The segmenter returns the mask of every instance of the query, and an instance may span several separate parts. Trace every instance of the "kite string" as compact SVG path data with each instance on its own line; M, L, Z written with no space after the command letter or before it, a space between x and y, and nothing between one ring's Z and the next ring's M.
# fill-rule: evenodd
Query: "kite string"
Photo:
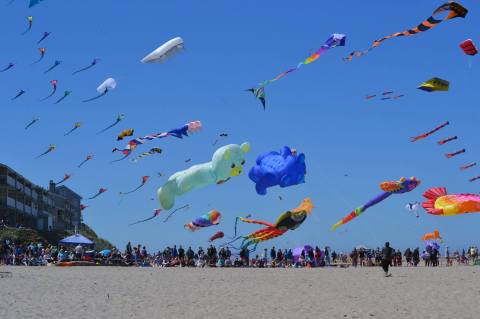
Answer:
M163 222L165 222L163 223L167 222L170 217L174 215L173 214L179 210L186 208L190 208L188 207L191 205L187 204L174 210L169 214Z

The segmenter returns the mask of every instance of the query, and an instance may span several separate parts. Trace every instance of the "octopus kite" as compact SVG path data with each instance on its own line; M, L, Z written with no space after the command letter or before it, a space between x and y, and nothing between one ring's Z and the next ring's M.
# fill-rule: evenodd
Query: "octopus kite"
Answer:
M0 72L4 72L8 70L9 70L15 66L15 64L10 62L6 67L1 70L0 71Z
M452 194L448 195L446 188L442 187L431 188L422 195L426 198L426 201L422 203L423 208L430 214L440 216L453 216L468 213L480 212L480 195L476 194Z
M39 44L48 37L51 33L52 32L44 32L43 35L37 43L37 45Z
M362 52L360 51L353 51L343 60L347 61L351 61L354 56L359 57L364 55L372 50L378 46L384 41L391 38L397 37L408 36L412 36L417 34L423 32L427 31L436 26L442 22L459 17L461 18L465 18L468 12L468 10L459 4L453 1L451 1L444 4L437 8L429 18L416 27L402 32L398 32L381 38L377 40L372 44L370 48ZM437 15L444 12L448 12L448 15L441 19L437 18Z
M158 133L145 136L134 139L128 142L124 149L113 148L112 152L120 151L125 156L116 161L122 160L129 156L138 146L143 144L147 141L153 140L166 137L171 136L182 139L184 136L188 136L188 134L199 131L202 127L201 121L194 121L190 122L179 128L177 128L167 132Z
M142 181L140 185L132 190L127 192L120 192L120 195L125 195L130 194L135 192L144 186L147 182L149 178L149 176L143 176L142 179Z
M80 168L87 162L93 159L93 155L91 154L89 154L77 167Z
M443 139L437 142L440 145L442 145L454 140L456 140L459 138L456 136L451 136L453 137L449 137L445 139Z
M94 199L96 198L100 195L107 191L108 190L104 188L100 188L98 192L94 195L93 196L88 198L88 199L92 200L90 199Z
M184 228L193 232L201 228L202 228L220 224L221 214L219 211L214 210L206 214L201 216L197 218L189 223L184 225Z
M58 182L55 183L55 185L59 185L63 183L69 179L70 179L72 175L70 174L65 174L63 178L63 179Z
M58 81L56 80L51 80L50 83L52 86L52 91L49 95L39 101L43 101L46 100L51 97L56 93Z
M27 28L22 34L23 35L29 32L31 29L33 25L33 16L28 16L27 19L28 23L28 27Z
M55 60L53 65L48 69L45 72L44 70L44 74L45 74L51 71L57 67L62 63L62 61L56 60Z
M130 160L133 162L137 162L142 158L153 155L162 153L162 149L161 149L157 147L151 149L147 152L145 152L139 155L132 159Z
M74 125L74 127L66 133L65 132L64 136L67 136L73 132L81 127L81 123L80 122L76 122Z
M150 217L142 220L140 220L130 224L128 225L130 226L141 223L151 220L159 216L162 211L161 209L155 209L153 213L153 216Z
M72 92L73 91L64 91L64 95L53 104L57 104L59 103L69 96Z
M451 158L463 153L467 152L466 151L465 149L463 149L450 153L446 153L445 156L447 158Z
M72 75L74 75L81 72L85 71L93 67L100 62L100 59L96 58L91 62L91 64L89 66L82 68L72 73Z
M252 251L255 250L258 243L269 240L284 234L289 230L295 230L301 225L312 211L314 207L310 199L306 197L297 208L282 213L274 224L264 221L247 219L245 218L237 218L242 222L262 225L267 226L246 236L241 236L236 238L232 241L223 245L228 245L243 237L243 240L239 250L248 248L252 245L254 245Z
M380 184L380 188L384 191L382 193L362 206L355 209L349 214L332 226L332 231L356 218L364 212L369 208L379 203L389 197L393 194L401 194L409 192L413 190L420 184L420 180L418 180L414 177L409 178L402 178L398 181L394 181L384 182Z
M35 119L31 119L33 120L25 126L25 130L26 130L40 120L39 118L33 118Z
M123 114L119 114L117 117L115 122L107 127L98 132L97 134L100 134L115 126L122 121L125 117L125 115Z
M37 159L55 150L56 149L56 145L52 144L50 144L47 150L41 154L36 157L36 159Z
M44 57L46 52L46 48L42 47L43 48L39 48L40 58L31 64L35 64L38 63L43 60Z
M423 139L433 134L446 126L450 125L449 124L448 120L432 130L424 134L419 135L411 138L411 142L414 142L418 140Z

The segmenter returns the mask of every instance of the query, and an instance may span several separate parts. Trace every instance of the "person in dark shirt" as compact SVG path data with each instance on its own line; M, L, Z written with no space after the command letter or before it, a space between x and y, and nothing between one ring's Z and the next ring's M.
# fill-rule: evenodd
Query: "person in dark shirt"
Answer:
M385 246L382 251L382 267L385 273L386 278L387 277L391 276L391 274L389 274L389 267L392 261L393 255L393 250L390 246L389 242L387 242L386 241Z

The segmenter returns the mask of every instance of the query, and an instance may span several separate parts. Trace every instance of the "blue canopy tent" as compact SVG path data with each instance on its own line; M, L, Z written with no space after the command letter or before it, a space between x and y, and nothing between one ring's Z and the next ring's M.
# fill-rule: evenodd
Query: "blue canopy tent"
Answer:
M59 241L59 244L68 245L79 245L77 244L86 245L94 245L94 242L80 234L77 234L70 236L63 239Z

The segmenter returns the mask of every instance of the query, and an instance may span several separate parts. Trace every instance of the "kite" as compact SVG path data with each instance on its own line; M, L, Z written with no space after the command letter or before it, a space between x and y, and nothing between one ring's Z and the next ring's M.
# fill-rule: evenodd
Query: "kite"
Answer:
M186 160L185 159L185 163L187 163L191 161L191 158L190 158Z
M14 67L15 65L14 63L10 62L4 69L0 70L0 72L4 72Z
M87 208L88 208L88 206L81 204L80 207L81 212L82 211Z
M239 176L242 171L245 160L244 154L248 152L250 148L250 144L246 142L240 145L231 144L221 147L215 151L210 162L194 165L187 169L173 174L162 187L158 189L157 193L161 207L167 210L174 206L176 197L184 194L196 188L200 188L212 184L222 184L234 177Z
M139 159L156 154L158 154L162 153L162 150L160 148L156 147L151 149L149 150L151 151L145 152L130 160L133 162L138 162Z
M376 96L376 94L372 94L374 95L368 95L364 98L368 100L375 98Z
M125 195L130 194L138 190L144 186L147 182L149 178L149 176L143 176L142 178L142 182L139 186L132 190L127 192L120 192L120 195Z
M43 60L44 57L46 52L46 48L42 47L44 48L39 48L40 58L32 63L33 64L39 63L42 59Z
M12 101L18 98L27 92L23 90L20 90L17 94L16 96L11 99Z
M255 88L247 89L246 91L252 92L257 99L260 100L265 111L266 104L265 93L265 91L263 87L259 87L261 88Z
M63 178L63 179L56 183L54 184L57 185L61 184L63 183L69 179L70 179L72 175L68 174L65 174Z
M72 73L72 75L74 75L81 72L85 71L93 67L100 62L100 59L96 58L91 62L91 64L89 66L82 68Z
M23 35L30 31L33 25L33 16L28 16L27 19L28 23L28 27L27 28L22 34Z
M435 231L431 233L427 233L423 235L422 240L425 241L436 240L440 240L442 239L440 235L438 230L433 230Z
M168 41L150 53L141 60L142 63L162 63L175 55L179 52L184 49L184 42L182 38L177 37Z
M459 138L456 136L451 136L453 137L449 137L445 139L443 139L437 142L440 145L442 145L454 140L456 140Z
M64 91L64 95L53 104L57 104L59 103L69 96L72 92L73 91Z
M334 48L338 46L345 46L346 36L343 34L338 34L334 33L329 37L321 47L306 59L298 63L296 67L287 70L281 73L274 78L263 82L258 85L260 87L264 87L267 85L284 77L288 74L293 72L299 69L303 65L307 65L317 60L322 55L330 49Z
M219 134L220 139L222 136L223 137L228 137L228 134L226 133L223 133ZM219 139L216 139L214 143L213 142L212 146L215 146L219 140Z
M93 155L91 154L89 154L77 167L80 168L87 162L93 159Z
M25 130L26 130L31 126L33 125L41 119L38 118L33 118L31 122L25 126Z
M152 219L154 219L154 218L159 216L162 210L160 209L155 209L153 212L153 216L150 217L142 220L140 220L130 224L128 225L130 226L141 223L148 221Z
M452 2L445 3L438 7L429 18L416 27L402 32L398 32L378 39L372 44L370 48L362 52L360 51L354 51L349 54L343 61L351 61L354 56L359 57L364 55L372 50L378 46L384 41L391 38L398 37L407 36L411 36L423 32L427 31L441 23L441 22L456 18L458 17L465 18L468 12L468 10L459 4L455 2L451 1ZM437 15L444 12L448 12L448 15L441 19L438 18Z
M420 184L420 180L418 180L414 177L409 178L402 178L398 181L394 181L384 182L380 184L380 188L384 191L376 197L371 200L364 205L355 209L349 214L332 226L332 231L336 230L339 227L349 222L360 215L364 212L369 208L379 203L387 198L393 194L401 194L409 192L413 190Z
M423 139L438 131L448 125L449 125L449 122L447 121L442 124L438 126L432 130L424 134L419 135L411 138L411 142L414 142L418 140Z
M466 170L477 165L477 163L475 162L471 162L471 163L461 166L460 169L462 171Z
M100 188L98 192L96 194L89 198L87 199L94 199L100 195L107 191L108 190L104 188Z
M239 239L244 238L239 250L247 248L252 245L254 245L252 251L255 251L258 243L269 240L284 234L289 230L295 230L304 222L308 214L310 214L314 207L310 199L306 197L297 208L282 213L274 224L268 222L257 220L253 220L245 218L237 218L243 222L264 225L266 227L256 231L246 236L241 236L236 238L232 241L223 245L229 245Z
M426 201L422 203L423 208L430 214L440 216L451 216L468 213L480 212L480 195L474 194L452 194L448 195L446 188L442 187L431 188L422 195L426 198Z
M398 99L405 96L404 94L400 94L400 95L393 96L392 99Z
M466 55L470 55L473 56L477 54L478 52L478 51L475 45L471 39L467 39L460 44L460 47Z
M38 4L43 1L45 0L30 0L29 4L29 8L30 8Z
M124 154L125 156L118 160L122 160L127 157L140 145L144 144L146 141L153 140L160 138L164 138L169 136L173 136L181 139L185 136L188 136L188 133L198 132L202 127L201 121L194 121L190 122L179 128L177 128L167 132L158 133L145 136L134 139L128 142L124 149L113 148L112 152L118 151Z
M389 95L395 93L392 91L386 91L381 94L384 96Z
M57 89L57 85L58 81L56 80L51 80L50 82L52 86L52 90L51 94L44 98L39 101L43 101L51 97L55 94Z
M466 150L464 149L460 149L462 150L459 150L455 152L450 153L446 153L445 156L447 158L451 158L458 155L466 152Z
M209 242L213 242L214 240L223 238L224 237L224 233L221 231L219 231L214 234L214 235L209 238Z
M45 72L44 70L44 74L45 74L51 71L55 68L59 66L62 62L63 61L55 60L53 65L48 69Z
M480 179L480 174L479 176L475 176L475 177L469 179L469 182L473 182L479 179Z
M427 81L420 84L420 86L416 88L418 89L429 92L438 91L448 91L449 87L449 82L445 80L435 77Z
M126 137L132 136L134 132L134 129L125 129L127 130L123 130L117 137L117 141L123 140Z
M113 127L123 120L125 117L125 115L123 114L119 114L117 117L115 122L107 127L98 132L97 131L97 135L102 133Z
M190 205L188 204L185 205L174 210L165 218L163 222L167 222L170 217L174 215L173 214L180 210L185 209L189 209Z
M56 145L52 144L50 144L47 150L41 154L36 157L36 159L37 159L55 150L56 149Z
M418 210L420 206L420 203L416 202L412 203L409 203L405 206L408 211L416 213L415 214L417 219L418 218L419 218Z
M249 172L249 178L256 184L255 187L257 194L266 196L267 188L278 185L282 188L305 183L306 168L305 159L305 155L302 153L298 155L288 147L284 146L280 152L273 151L262 154L256 160L256 165L251 168Z
M385 97L381 98L381 100L388 100L393 98L391 97Z
M94 97L83 101L84 102L89 102L97 99L101 97L106 95L109 91L115 89L117 85L117 83L114 78L109 78L107 79L96 88L97 92L100 93L100 94Z
M39 44L48 37L51 33L52 32L44 32L42 37L41 38L37 43L37 45Z
M201 216L197 218L189 223L184 225L184 228L193 232L194 231L198 230L201 228L220 224L221 214L219 211L213 210L206 214Z
M64 136L68 136L70 134L74 131L80 128L81 127L81 123L80 122L76 122L74 125L74 127L66 133L65 132Z

